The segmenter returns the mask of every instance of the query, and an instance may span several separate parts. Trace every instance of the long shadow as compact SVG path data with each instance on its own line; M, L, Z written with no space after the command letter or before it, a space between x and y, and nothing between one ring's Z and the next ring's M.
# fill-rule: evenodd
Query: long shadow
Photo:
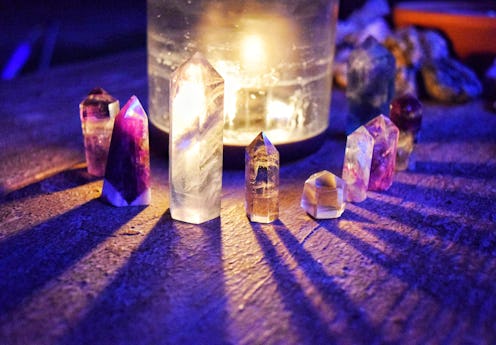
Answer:
M92 304L89 311L73 330L61 339L61 344L219 344L228 344L226 332L226 301L222 260L222 245L219 219L199 225L193 225L172 221L168 211L151 230L144 241L131 256L126 265L121 268L113 281L97 298Z
M441 174L444 176L461 177L483 179L496 179L496 165L484 164L465 163L457 162L443 162L421 161L415 161L415 170L412 172L426 174Z
M470 274L459 265L457 256L462 254L452 256L445 254L437 248L435 244L422 245L415 243L407 237L393 230L377 228L370 228L366 230L388 243L396 249L398 253L404 253L395 260L391 260L388 269L402 272L398 277L403 277L411 283L414 282L419 287L433 296L444 305L470 315L469 319L476 325L482 325L490 330L496 317L496 289L494 285L495 274L485 280L480 280L479 272Z
M396 181L386 193L390 195L399 197L409 201L422 203L422 205L445 208L451 210L466 210L470 201L476 201L479 206L488 205L487 209L483 210L492 215L491 210L496 212L496 205L493 198L479 195L477 192L471 193L453 190L446 190L415 185ZM368 204L366 202L362 204Z
M482 254L493 254L496 250L496 225L486 228L481 228L469 220L463 222L453 217L448 217L441 214L431 214L427 215L410 208L407 209L401 205L387 204L379 200L368 198L365 202L361 203L360 207L375 213L382 209L387 208L387 214L398 222L411 227L421 232L430 234L434 233L441 238L476 250ZM415 200L425 206L424 197L425 193L420 192L423 200ZM481 213L486 212L488 218L494 215L486 209L481 211Z
M112 208L111 212L98 200L94 199L61 215L50 219L32 228L24 230L8 238L0 243L0 315L6 314L17 307L25 298L33 295L48 282L60 275L100 243L110 236L125 223L139 213L144 208ZM92 220L98 217L105 212L112 215L105 217L105 221L98 223ZM92 228L86 228L84 224L90 222L96 225Z
M305 293L294 275L278 254L270 240L259 224L251 223L252 227L258 242L263 252L266 261L270 266L274 277L277 283L277 288L285 306L290 312L290 321L293 328L299 333L299 344L331 344L336 343L335 337L329 329L329 327L319 314L317 310L308 299L305 295Z
M85 168L76 167L56 174L45 179L28 185L17 190L11 191L3 195L0 187L0 204L6 201L11 201L23 199L27 197L31 197L46 193L51 193L58 192L81 186L85 184L99 180L100 178L90 175Z
M366 242L347 231L341 229L331 223L322 222L321 225L331 233L349 244L365 256L384 268L391 274L407 284L412 288L418 288L434 298L440 304L460 311L478 313L485 303L496 304L494 296L494 287L486 281L481 284L477 281L477 277L470 276L454 265L457 259L443 253L433 244L422 244L414 241L392 230L383 229L365 228L366 231L370 231L390 244L398 256L394 258L378 250ZM474 289L483 289L483 293L474 297L468 298L467 294Z
M367 318L347 295L345 291L338 286L334 281L333 277L328 275L320 264L304 249L302 245L282 222L276 221L278 226L276 230L277 234L293 257L295 258L301 268L319 291L327 304L335 306L341 311L345 311L350 321L353 325L349 324L348 327L354 330L350 333L354 343L359 343L363 344L370 343L376 343L380 339L376 331Z

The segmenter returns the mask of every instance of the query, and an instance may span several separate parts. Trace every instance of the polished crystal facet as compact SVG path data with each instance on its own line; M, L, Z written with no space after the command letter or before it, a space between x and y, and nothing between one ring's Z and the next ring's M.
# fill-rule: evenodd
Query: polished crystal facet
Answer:
M414 157L411 156L414 148L414 143L417 141L419 132L421 127L422 117L422 105L416 97L412 95L407 94L396 98L392 102L390 108L390 117L392 122L397 126L400 131L397 153L396 164L396 170L405 170L410 166L414 167L415 163Z
M222 182L223 134L224 117L223 113L224 95L224 80L201 54L196 53L172 74L170 89L169 175L170 191L170 209L172 218L190 223L198 224L220 216Z
M136 96L132 96L116 117L110 146L106 169L102 193L102 197L114 206L143 205L148 205L151 199L150 178L149 144L148 121L147 116L141 104Z
M411 164L415 164L415 159L411 156L414 148L414 139L413 134L408 132L404 132L400 131L397 149L396 161L395 170L400 171L406 170Z
M359 202L366 199L369 181L371 165L374 143L374 139L364 126L361 126L353 132L347 138L342 177L347 185L347 190L346 197L347 201Z
M422 118L423 112L422 105L416 97L410 94L406 94L396 98L391 102L390 109L390 119L398 128L402 132L408 132L412 134L416 140L421 127Z
M367 123L365 126L374 139L374 144L368 190L377 191L383 191L389 189L393 182L394 173L396 161L397 147L399 135L399 129L393 124L389 118L383 115L379 115Z
M317 219L339 218L345 209L345 203L346 183L341 179L328 171L324 170L310 176L305 182L301 202L301 206L308 214Z
M379 114L388 114L390 103L394 94L395 74L396 76L395 60L394 56L381 44L374 38L370 36L357 48L351 53L348 62L348 67L346 96L349 104L349 111L346 128L348 134L354 130Z
M89 92L88 96L79 105L81 123L83 132L87 169L90 174L100 177L104 176L110 142L114 123L114 119L119 110L119 101L114 98L101 88L95 88Z
M274 145L273 145L262 131L251 143L245 150L245 204L247 214L251 222L269 223L277 219L279 212L279 153Z

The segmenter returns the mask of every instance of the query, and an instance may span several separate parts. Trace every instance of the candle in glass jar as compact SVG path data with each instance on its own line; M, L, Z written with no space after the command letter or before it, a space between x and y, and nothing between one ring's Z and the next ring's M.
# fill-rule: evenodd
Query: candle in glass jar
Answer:
M334 50L334 38L338 0L297 0L289 2L285 0L275 0L261 5L259 1L249 0L241 2L232 0L202 0L183 2L163 2L156 0L148 0L148 63L151 121L157 127L169 133L168 120L169 116L164 99L168 98L168 81L173 70L196 51L200 51L225 80L224 145L246 146L261 130L269 136L274 144L297 142L317 136L326 130L329 118L331 82L331 67Z

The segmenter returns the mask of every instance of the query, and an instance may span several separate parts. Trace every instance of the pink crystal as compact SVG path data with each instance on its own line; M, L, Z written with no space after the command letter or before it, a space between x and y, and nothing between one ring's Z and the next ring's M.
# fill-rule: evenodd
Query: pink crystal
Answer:
M245 150L245 205L247 214L251 222L269 223L277 219L279 214L279 153L276 148L269 140L262 131L251 143Z
M141 104L136 96L132 96L116 117L110 146L106 169L102 193L102 197L115 206L142 205L148 205L151 199L150 178L149 145L148 123L147 116Z
M328 171L324 170L310 176L305 182L301 202L301 207L314 218L319 219L337 218L341 216L345 208L345 203L346 183L341 179Z
M347 137L345 154L342 177L345 181L347 185L346 201L359 202L365 200L367 196L374 143L374 139L364 126L360 126Z
M368 189L374 191L383 191L389 189L393 182L394 173L396 161L397 147L399 135L399 129L393 124L389 118L381 114L368 122L365 126L374 139L374 145L371 166L369 184Z
M84 140L85 152L88 173L100 177L104 176L111 136L114 123L114 119L119 110L119 101L114 98L102 88L94 88L88 95L79 105L80 111L80 117Z

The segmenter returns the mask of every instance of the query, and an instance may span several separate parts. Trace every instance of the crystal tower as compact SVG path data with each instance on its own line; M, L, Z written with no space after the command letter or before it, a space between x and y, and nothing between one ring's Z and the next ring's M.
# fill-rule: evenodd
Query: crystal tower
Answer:
M276 148L262 131L251 143L245 150L245 205L247 215L252 222L269 223L277 219L279 212L279 153Z
M170 193L170 209L172 218L189 223L198 224L220 216L222 182L223 136L224 117L223 113L224 95L224 80L210 64L200 53L196 53L173 73L170 83L169 177Z

